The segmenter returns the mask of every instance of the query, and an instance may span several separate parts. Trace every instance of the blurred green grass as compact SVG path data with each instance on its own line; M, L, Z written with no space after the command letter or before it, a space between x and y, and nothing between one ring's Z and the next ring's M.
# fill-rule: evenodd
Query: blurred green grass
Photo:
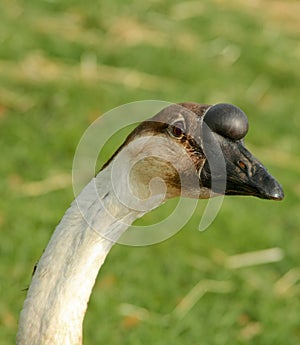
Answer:
M300 344L299 226L300 166L299 122L300 92L299 70L300 44L299 3L295 1L259 1L248 3L238 0L228 3L224 1L120 1L39 1L3 0L0 5L0 113L1 181L0 220L1 230L0 253L0 343L7 344L14 342L18 317L33 268L56 225L73 198L71 179L72 158L77 144L86 127L101 114L121 104L143 99L159 99L172 102L193 101L206 103L231 102L243 108L249 116L250 128L246 143L284 186L286 197L283 202L277 203L248 198L229 197L225 199L221 211L209 230L202 233L196 231L203 206L200 201L198 211L182 231L167 241L151 247L131 248L118 245L113 248L97 281L89 306L84 326L84 344L110 343L146 344ZM230 282L230 291L204 294L181 320L172 313L176 306L199 282L209 280ZM226 264L232 255L275 247L281 249L285 256L278 262L234 269ZM35 195L29 195L34 181L42 181L42 189ZM124 308L126 303L134 305L135 310Z

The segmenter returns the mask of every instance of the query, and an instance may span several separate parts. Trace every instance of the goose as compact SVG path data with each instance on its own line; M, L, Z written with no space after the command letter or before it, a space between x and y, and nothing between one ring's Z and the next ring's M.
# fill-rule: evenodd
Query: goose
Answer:
M82 344L82 324L94 283L98 273L108 253L113 245L134 221L169 199L180 196L199 199L204 199L219 195L237 195L254 196L265 199L282 200L284 196L283 189L277 181L267 170L245 147L244 140L248 130L248 119L244 112L234 105L223 103L212 105L193 103L178 103L165 107L154 116L136 127L121 146L95 177L87 184L73 202L58 225L36 267L20 316L17 337L17 345L74 345Z

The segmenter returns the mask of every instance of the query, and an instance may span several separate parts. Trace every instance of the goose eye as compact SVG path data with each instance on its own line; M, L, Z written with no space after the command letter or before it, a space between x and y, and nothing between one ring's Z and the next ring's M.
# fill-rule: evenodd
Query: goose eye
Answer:
M168 130L171 135L176 138L182 138L184 134L184 124L180 121L178 121L171 125Z

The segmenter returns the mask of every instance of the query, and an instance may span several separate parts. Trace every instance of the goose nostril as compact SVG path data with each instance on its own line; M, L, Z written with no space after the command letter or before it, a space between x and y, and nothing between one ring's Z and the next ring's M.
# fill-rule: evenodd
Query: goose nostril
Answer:
M247 170L247 165L241 160L239 160L238 163L239 166L242 170L247 171L248 169Z

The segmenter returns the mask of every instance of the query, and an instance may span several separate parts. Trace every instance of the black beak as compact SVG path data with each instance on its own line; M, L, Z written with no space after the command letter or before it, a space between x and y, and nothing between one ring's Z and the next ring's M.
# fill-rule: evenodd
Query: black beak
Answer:
M223 156L224 168L222 174L215 174L211 174L209 160L207 160L202 169L200 176L200 182L202 186L210 188L213 192L228 195L239 195L254 196L265 199L280 200L284 199L284 193L282 188L276 180L258 160L248 151L240 140L236 141L229 140L220 136L218 139ZM215 175L214 180L211 177Z
M227 170L227 180L225 194L228 195L245 195L254 196L265 199L280 200L284 199L284 193L282 188L275 178L270 174L264 166L254 158L252 162L247 164L246 169L251 171L245 173L243 170L238 168L232 169L232 165L230 163L230 169Z

